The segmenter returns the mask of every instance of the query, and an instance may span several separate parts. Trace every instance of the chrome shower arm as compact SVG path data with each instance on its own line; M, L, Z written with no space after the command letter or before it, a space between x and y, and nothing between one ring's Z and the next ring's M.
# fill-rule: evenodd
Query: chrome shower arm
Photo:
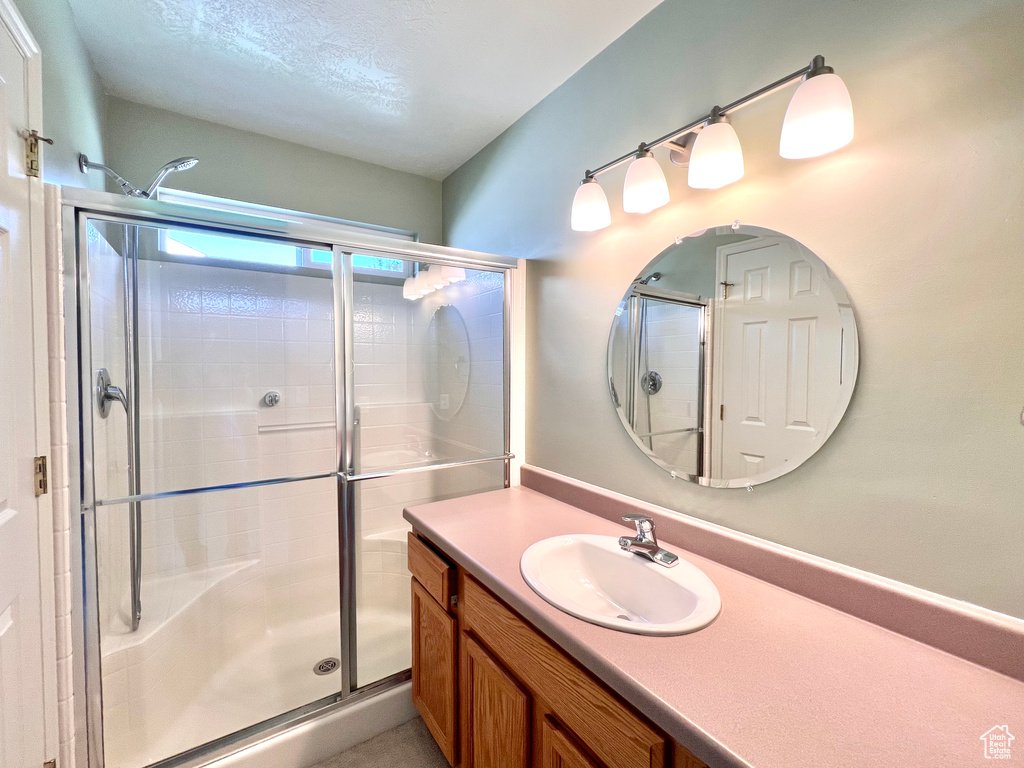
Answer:
M117 182L126 196L132 196L139 197L146 196L137 188L106 165L90 161L85 154L79 154L79 167L82 173L86 173L90 170L100 170Z

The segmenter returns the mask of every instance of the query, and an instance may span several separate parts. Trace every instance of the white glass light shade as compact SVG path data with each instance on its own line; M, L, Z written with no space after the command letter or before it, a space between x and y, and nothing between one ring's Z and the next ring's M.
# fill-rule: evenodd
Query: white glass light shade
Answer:
M852 140L854 133L852 104L848 90L840 77L832 73L827 73L808 78L802 83L792 97L785 116L780 143L780 156L789 159L800 159L821 156L844 146Z
M448 282L443 275L443 268L439 265L431 265L426 271L428 284L432 286L435 289L440 289L446 286Z
M445 266L442 269L442 275L448 284L460 282L466 279L465 268Z
M416 290L422 295L427 295L435 290L428 277L426 269L421 269L416 276L414 285Z
M744 174L744 164L741 146L736 132L728 122L716 122L708 125L701 130L697 137L691 152L688 174L688 184L691 188L706 189L717 189L742 178Z
M423 296L416 287L416 277L408 277L403 283L403 298L407 300L415 300L419 299Z
M626 174L623 195L623 209L628 213L645 214L669 202L669 192L664 174L656 159L649 152L631 161Z
M571 213L571 228L575 231L594 231L607 227L610 223L610 211L608 202L605 194L599 183L591 177L587 177L578 187L574 197Z

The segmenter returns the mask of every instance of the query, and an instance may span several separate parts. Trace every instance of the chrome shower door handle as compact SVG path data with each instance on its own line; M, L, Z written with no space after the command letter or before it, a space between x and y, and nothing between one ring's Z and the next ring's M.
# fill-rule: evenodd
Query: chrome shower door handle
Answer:
M112 384L108 369L102 368L97 371L95 393L100 416L105 419L109 416L111 403L117 401L124 408L127 419L128 433L129 473L129 495L133 496L139 493L140 481L136 457L137 448L134 421L127 396L122 388ZM137 631L141 617L141 577L142 529L141 502L132 500L129 504L129 542L131 610L130 622L132 631Z

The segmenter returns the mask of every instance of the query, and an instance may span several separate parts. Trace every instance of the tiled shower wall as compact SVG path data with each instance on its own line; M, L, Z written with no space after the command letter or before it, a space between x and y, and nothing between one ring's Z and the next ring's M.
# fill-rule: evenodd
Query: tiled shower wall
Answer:
M141 435L143 488L166 490L217 485L333 471L335 464L335 411L333 321L333 294L328 272L323 278L143 260L140 264L140 355L143 371ZM218 494L180 497L174 509L144 527L144 573L162 575L242 559L259 559L266 580L268 620L278 624L312 608L309 600L296 599L312 591L321 596L337 591L336 496L301 483L246 490L229 503ZM268 408L261 400L270 390L280 393L280 404Z
M147 493L332 471L335 463L334 433L333 300L330 279L142 260L139 264L140 425L142 490ZM311 496L308 487L287 485L271 489L251 489L230 494L202 494L143 504L143 573L146 578L168 578L195 570L243 560L259 560L267 583L268 615L284 620L303 606L294 596L310 591L312 579L318 588L337 590L336 498L333 493ZM94 367L107 366L115 383L124 382L123 300L120 255L97 234L90 256ZM124 625L128 613L128 536L126 507L100 508L101 599L109 626ZM96 419L97 494L109 498L127 494L127 459L124 415L114 403L110 419ZM272 409L259 404L269 390L279 391L282 402Z
M46 288L50 402L50 490L52 497L57 665L58 764L64 768L74 768L76 760L76 738L74 720L74 697L72 605L73 601L72 576L69 447L69 433L67 421L68 396L66 378L65 311L64 273L59 188L46 184L44 191L46 233Z

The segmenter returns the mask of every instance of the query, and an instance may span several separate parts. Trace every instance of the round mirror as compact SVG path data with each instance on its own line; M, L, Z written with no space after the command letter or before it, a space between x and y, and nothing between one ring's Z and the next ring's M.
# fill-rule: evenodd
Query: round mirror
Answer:
M677 241L652 260L630 286L614 317L609 343L608 368L612 401L626 430L647 456L674 476L712 487L744 487L772 480L796 468L818 450L839 423L849 403L857 377L858 339L853 309L845 289L823 261L795 239L769 229L736 225L699 231Z
M428 331L428 346L426 380L426 389L430 404L436 416L443 421L450 421L461 409L468 387L470 371L470 347L467 327L458 309L449 304L437 308L432 317Z

